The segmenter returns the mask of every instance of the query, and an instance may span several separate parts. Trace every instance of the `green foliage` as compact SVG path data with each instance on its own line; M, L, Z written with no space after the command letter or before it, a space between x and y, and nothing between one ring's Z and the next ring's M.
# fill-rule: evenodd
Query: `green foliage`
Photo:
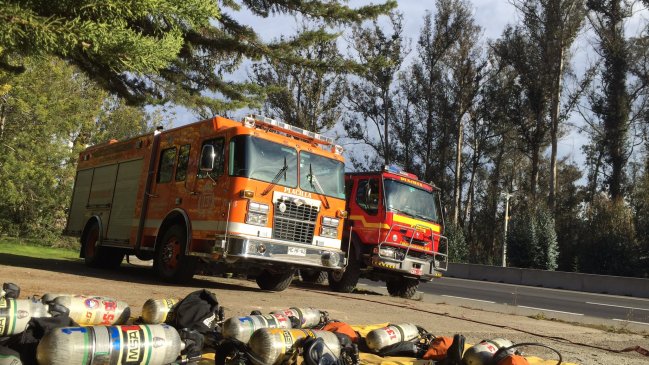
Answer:
M390 17L389 33L375 20L371 26L355 26L352 31L352 46L357 55L357 62L365 66L358 74L359 78L351 79L348 98L350 112L344 122L344 128L351 139L360 141L370 147L375 156L373 160L359 160L351 158L353 165L360 168L374 168L384 164L390 164L394 143L390 141L391 125L394 118L395 110L393 103L394 95L392 90L397 80L398 72L407 54L407 48L403 36L403 15L399 13L393 13Z
M332 68L331 60L313 62L292 52L296 48L330 39L336 35L326 32L309 32L289 41L265 42L253 27L238 22L233 14L246 7L255 17L266 17L272 14L284 14L319 20L328 25L350 24L374 18L396 7L396 1L388 0L382 4L351 8L342 1L316 1L275 0L269 1L229 0L225 1L181 0L152 0L136 1L114 0L37 1L0 0L0 68L17 72L22 69L22 64L9 62L7 58L16 55L56 55L76 65L105 89L120 96L132 104L175 102L196 110L203 116L248 106L259 106L264 97L264 90L254 83L226 81L224 75L237 69L243 60L271 59L275 62Z
M635 189L633 198L634 222L636 229L636 235L639 246L639 264L637 276L649 277L649 176L646 171L645 171Z
M531 268L547 270L555 270L557 266L558 250L557 235L555 229L554 219L549 211L541 206L534 208L522 209L522 212L515 215L511 222L511 227L507 237L507 251L508 265L523 268Z
M264 104L264 114L275 117L297 126L311 131L320 132L335 125L340 120L342 112L342 103L346 90L345 80L343 74L330 72L326 69L276 62L269 59L265 63L254 65L253 70L252 81L264 88L268 96ZM295 53L297 57L320 62L327 61L344 63L334 39L324 39L315 44L309 44L304 48L288 51ZM306 25L298 36L310 31Z
M21 240L6 238L0 238L0 254L5 254L38 258L51 259L55 259L78 260L79 254L78 247L47 247L42 245L41 242L37 242L30 240Z
M75 171L75 163L79 152L88 144L101 142L108 138L118 138L142 132L145 128L145 113L122 105L117 99L111 98L75 68L57 58L21 59L27 71L17 75L6 74L0 79L1 83L12 85L9 91L0 98L0 143L3 152L0 156L0 176L4 177L0 189L0 235L19 237L39 237L44 242L57 242L67 218L66 210L69 204Z
M597 196L586 212L586 217L580 237L580 249L578 257L578 268L580 272L609 275L633 276L642 275L638 270L639 247L635 230L632 210L622 202L612 200L602 194Z
M444 233L448 240L449 250L449 261L459 263L466 262L469 256L469 251L467 243L465 238L464 233L461 227L449 224L445 227L445 231Z

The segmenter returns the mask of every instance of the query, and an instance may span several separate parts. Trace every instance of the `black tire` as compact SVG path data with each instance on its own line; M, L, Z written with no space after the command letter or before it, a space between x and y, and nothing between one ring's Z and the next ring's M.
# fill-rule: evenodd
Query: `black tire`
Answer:
M256 281L259 287L264 290L273 291L282 291L289 287L293 279L295 273L295 269L289 269L284 271L274 271L264 270L256 277Z
M303 282L315 284L323 284L327 281L328 275L326 271L312 270L300 270L300 275Z
M329 272L328 275L329 287L334 291L344 293L351 293L357 285L360 275L360 264L356 256L355 249L351 248L347 266L342 273L333 271Z
M101 246L100 229L98 222L92 222L82 239L82 247L84 259L86 266L96 268L114 269L120 266L124 256L124 252L116 248L106 247Z
M180 225L175 225L167 229L156 247L154 261L154 269L157 275L163 280L167 282L178 283L184 283L190 281L195 272L195 266L197 262L197 258L186 255L187 240L185 227Z
M419 282L419 280L400 277L401 278L397 278L386 280L386 286L389 294L392 296L400 297L408 299L412 298L416 294Z

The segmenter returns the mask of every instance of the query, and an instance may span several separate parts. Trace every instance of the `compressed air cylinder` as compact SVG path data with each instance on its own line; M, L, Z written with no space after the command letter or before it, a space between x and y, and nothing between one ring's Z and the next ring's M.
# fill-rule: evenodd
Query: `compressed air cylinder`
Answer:
M333 332L325 331L302 329L272 329L264 328L255 331L248 342L248 346L254 356L250 359L257 365L272 365L282 363L285 357L290 356L290 351L297 343L303 341L306 337L322 338L325 343L325 350L336 358L339 358L341 354L341 346L337 336Z
M299 319L301 324L301 328L312 328L320 324L325 314L321 311L317 309L309 307L307 308L300 308L292 307L288 309L279 310L271 312L271 314L282 314L288 317L295 317Z
M419 330L415 325L407 323L396 325L392 324L385 327L376 329L369 332L366 336L366 343L369 348L374 351L377 352L386 347L395 344L399 342L412 340L419 336Z
M23 332L31 318L46 317L52 316L48 312L48 305L44 304L39 301L27 299L0 298L0 337L7 336Z
M164 324L152 325L93 326L85 327L73 327L57 328L46 334L38 344L36 356L39 365L106 365L137 364L160 365L172 363L177 359L184 347L177 331L171 326Z
M249 340L252 334L257 330L263 328L270 328L291 329L291 322L289 318L282 314L271 314L269 315L254 315L242 317L234 317L230 318L223 323L222 329L222 333L225 338L233 338L245 343Z
M69 309L69 317L77 323L81 325L116 325L126 323L130 316L130 308L126 302L116 300L111 298L103 297L97 297L78 295L72 296L59 296L52 300L52 303L61 305Z
M506 339L500 338L496 338L491 340L484 340L465 351L462 360L464 365L485 365L489 364L494 355L500 348L512 346L512 342ZM511 351L512 355L514 352L512 349Z
M165 298L167 299L148 299L144 304L142 308L142 318L145 323L150 324L170 323L174 315L173 311L174 307L179 301L178 299Z

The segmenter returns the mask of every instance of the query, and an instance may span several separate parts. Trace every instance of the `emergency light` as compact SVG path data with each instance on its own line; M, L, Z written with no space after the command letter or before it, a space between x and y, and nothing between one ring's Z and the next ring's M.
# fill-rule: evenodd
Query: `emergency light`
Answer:
M334 143L334 139L329 137L288 124L268 117L257 115L251 115L244 118L242 122L245 127L253 128L258 124L270 126L274 127L274 129L280 130L288 134L296 137L300 137L313 140L314 141L324 145L331 146L331 152L341 155L343 151L343 147Z

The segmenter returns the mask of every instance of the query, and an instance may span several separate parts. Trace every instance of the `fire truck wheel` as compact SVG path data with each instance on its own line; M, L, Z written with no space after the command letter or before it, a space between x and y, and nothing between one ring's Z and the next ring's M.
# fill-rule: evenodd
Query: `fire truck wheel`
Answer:
M360 275L360 265L353 249L352 250L349 259L348 265L342 273L334 271L329 272L328 275L329 286L333 291L345 293L352 293L358 282Z
M120 266L124 256L123 251L113 248L100 246L99 243L100 227L95 221L89 228L83 238L82 247L84 255L84 261L87 267L112 269Z
M282 291L289 287L295 274L295 270L291 269L290 270L282 271L272 272L268 270L264 270L256 277L256 281L259 287L264 290L273 291Z
M401 277L401 278L390 279L386 281L386 285L388 292L391 296L395 296L410 299L416 294L419 282L418 280L414 279L410 279Z
M326 271L308 270L300 270L300 275L303 282L317 284L324 284L327 280L328 275Z
M154 269L159 277L165 281L169 282L180 283L187 282L193 277L196 263L196 258L185 255L186 243L187 245L186 231L184 227L180 225L175 225L166 230L161 240L156 247L154 262Z

